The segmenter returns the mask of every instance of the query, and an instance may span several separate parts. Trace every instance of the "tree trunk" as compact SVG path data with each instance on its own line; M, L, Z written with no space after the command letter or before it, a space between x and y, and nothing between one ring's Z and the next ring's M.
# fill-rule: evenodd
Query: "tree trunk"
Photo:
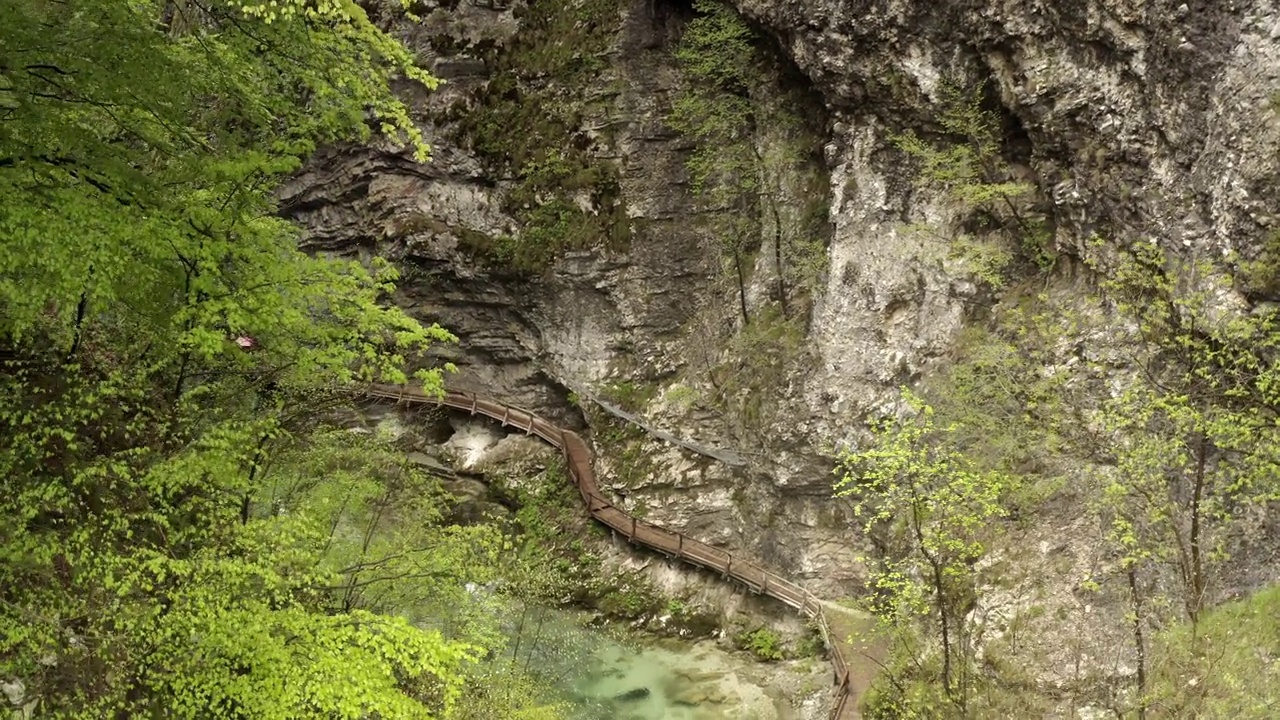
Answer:
M768 201L774 223L775 261L775 270L777 274L777 293L783 317L789 317L787 302L787 291L784 272L783 245L783 236L781 218L775 198Z
M741 249L735 245L733 251L735 267L737 278L739 300L740 302L740 309L744 325L749 324L749 317L745 289L745 272L743 267Z
M1188 596L1186 604L1186 611L1193 627L1197 624L1203 607L1205 587L1201 541L1202 500L1206 482L1206 471L1208 447L1207 439L1201 435L1197 451L1197 465L1194 479L1193 494L1190 507L1190 527L1189 538L1191 567L1189 573Z
M919 551L930 567L935 601L938 610L943 656L943 681L944 691L949 699L955 700L955 691L952 679L953 671L952 665L953 657L950 621L944 586L944 574L941 561L934 555L928 551L923 532L920 508L920 501L913 486L911 490L912 498L912 528Z
M1133 636L1137 661L1137 669L1136 682L1139 697L1137 711L1137 720L1145 720L1147 683L1146 670L1146 651L1141 608L1141 595L1138 586L1136 566L1128 569L1127 576L1130 593L1131 608L1133 616Z
M76 314L73 331L73 340L66 356L66 362L71 363L77 354L81 345L83 337L83 325L86 317L88 298L88 289L86 288L81 294L76 309ZM89 274L92 276L92 269Z

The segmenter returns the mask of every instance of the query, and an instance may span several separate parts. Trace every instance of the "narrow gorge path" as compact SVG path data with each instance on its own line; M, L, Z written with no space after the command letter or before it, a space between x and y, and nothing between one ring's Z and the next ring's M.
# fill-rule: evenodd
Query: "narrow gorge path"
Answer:
M577 433L557 426L532 413L469 393L450 391L439 397L425 394L419 389L405 386L371 385L366 392L368 396L401 404L442 405L484 415L541 438L562 451L570 475L577 487L589 515L634 543L702 568L709 569L744 585L753 592L770 596L810 617L818 625L835 670L835 684L829 717L833 720L853 720L860 717L856 701L870 681L873 662L866 657L864 647L849 640L855 628L852 612L835 606L752 560L636 518L615 505L600 492L593 468L591 452L586 443Z

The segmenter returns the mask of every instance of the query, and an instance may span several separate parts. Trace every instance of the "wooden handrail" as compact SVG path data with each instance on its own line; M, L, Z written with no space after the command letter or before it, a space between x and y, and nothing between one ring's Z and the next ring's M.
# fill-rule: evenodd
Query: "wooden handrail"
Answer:
M829 652L835 671L835 692L829 716L833 720L840 719L848 707L852 692L847 659L838 640L833 637L820 600L809 591L752 561L734 557L728 552L684 535L638 519L609 502L600 492L592 467L590 449L577 433L554 425L531 412L482 398L475 394L450 391L438 396L425 394L421 390L406 386L370 385L364 393L373 398L394 400L398 403L442 405L481 414L535 434L561 451L565 458L569 475L579 490L589 515L598 522L626 536L628 540L736 580L750 589L772 597L797 610L814 620ZM511 423L513 410L517 416Z

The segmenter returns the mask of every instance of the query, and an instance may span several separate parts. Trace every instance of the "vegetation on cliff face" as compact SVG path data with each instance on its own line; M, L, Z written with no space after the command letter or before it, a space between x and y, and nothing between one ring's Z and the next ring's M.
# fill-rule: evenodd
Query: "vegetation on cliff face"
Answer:
M587 93L607 65L607 55L620 22L621 7L617 0L587 0L581 3L541 0L522 5L516 13L522 29L507 44L482 51L492 78L475 96L459 104L448 113L457 123L457 133L488 166L493 176L509 183L503 194L504 210L519 221L520 229L514 236L472 238L470 250L496 268L523 273L539 273L566 250L602 247L615 250L625 248L631 234L615 163L596 157L598 141L583 129L592 105Z
M685 162L698 228L718 241L720 270L713 285L736 318L702 318L705 326L692 343L695 360L685 378L707 389L702 399L732 419L740 433L759 441L788 408L780 399L789 375L806 357L805 339L813 300L822 284L827 266L829 190L818 154L821 112L805 81L780 53L773 40L739 14L730 4L713 0L699 0L673 51L680 81L666 122L691 143Z
M770 300L779 305L783 318L803 317L807 299L824 268L825 187L808 171L814 144L799 113L808 101L800 90L789 89L777 79L781 63L767 51L767 41L728 5L714 0L699 0L693 4L698 14L686 27L674 54L683 79L668 122L696 143L686 163L693 191L706 215L702 222L720 241L743 324L749 323L753 314L746 295L756 253L763 247L769 248Z
M299 253L294 228L274 216L273 188L321 142L368 139L374 128L424 160L428 149L388 85L396 77L434 86L403 46L373 26L359 7L346 0L22 1L0 9L0 372L0 682L19 715L58 717L546 717L530 692L508 692L500 702L476 693L485 653L497 643L493 617L457 615L474 606L467 588L493 579L502 539L491 526L455 527L442 520L446 502L433 481L408 466L383 442L324 427L319 419L360 380L405 381L425 349L452 336L382 303L396 276L386 264L363 265ZM440 370L412 372L429 389L440 387Z
M1257 588L1248 575L1276 540L1267 519L1280 500L1276 380L1280 321L1275 308L1223 309L1229 279L1209 263L1177 257L1147 243L1123 251L1096 244L1111 257L1095 268L1105 280L1088 292L1056 296L1012 293L1004 298L985 329L976 329L955 362L923 385L928 404L909 393L900 417L888 419L870 449L847 454L838 489L856 498L878 552L868 601L895 636L896 653L867 703L872 717L992 717L1039 715L1066 697L1071 704L1109 707L1120 717L1217 717L1227 708L1246 717L1265 717L1273 675L1274 629L1263 617L1274 617L1278 608L1273 590L1215 609L1223 601ZM1048 596L1009 601L1011 563L1031 561L1017 545L1038 527L1062 525L1062 507L1075 508L1093 530L1096 559L1073 588L1087 603L1122 610L1071 617L1070 604ZM1099 650L1048 649L1016 638L1061 631L1068 620L1082 637L1117 638L1125 671L1103 667ZM1024 673L1039 651L1078 667L1052 698L1041 681ZM1120 337L1107 317L1121 319L1128 332ZM1227 630L1238 619L1248 637Z
M1056 262L1049 219L1035 206L1035 187L1029 182L1016 179L1001 153L1000 122L985 106L981 88L967 89L947 82L940 88L941 106L937 122L947 141L938 144L930 143L910 129L894 137L895 145L919 165L918 178L922 184L940 186L963 220L952 225L961 229L948 233L926 224L915 225L913 230L939 238L947 244L946 257L961 264L965 272L995 291L1002 289L1012 278L1025 274L1028 267L1047 271Z
M971 612L983 575L977 568L987 555L994 528L1009 510L1000 502L1010 491L1011 478L1000 473L980 470L957 449L934 420L935 410L908 391L904 396L912 415L900 421L886 420L877 430L880 443L865 451L846 453L841 462L861 472L846 475L837 485L837 493L853 498L855 515L863 521L863 531L886 551L867 562L871 570L872 607L891 632L899 653L915 657L933 657L921 647L920 622L929 627L924 637L939 641L935 671L944 697L961 714L967 713L973 691L982 628ZM903 691L904 697L886 705L902 704L893 711L944 712L928 690L933 688L928 684Z
M941 190L947 221L910 227L939 241L941 257L987 287L952 355L876 424L870 445L842 453L836 491L853 499L863 533L873 547L865 603L879 618L894 651L864 704L869 717L1033 717L1064 708L1104 708L1118 718L1218 717L1225 707L1246 717L1265 717L1269 694L1254 689L1273 681L1274 628L1258 617L1280 611L1270 590L1227 605L1269 581L1277 538L1269 519L1280 501L1277 375L1280 316L1272 305L1247 306L1232 293L1264 286L1275 270L1267 253L1231 278L1216 258L1185 257L1146 240L1125 248L1093 237L1083 262L1058 257L1050 248L1053 213L1010 171L997 119L977 93L941 83L934 137L907 130L892 137L897 150L917 167L918 185ZM1236 618L1257 633L1248 639L1232 637L1225 618Z

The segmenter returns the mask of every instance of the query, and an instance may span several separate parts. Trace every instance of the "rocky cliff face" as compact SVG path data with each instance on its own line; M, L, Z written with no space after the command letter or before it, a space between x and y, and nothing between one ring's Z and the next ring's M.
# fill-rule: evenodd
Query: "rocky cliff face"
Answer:
M392 150L364 147L329 150L284 189L284 208L308 228L307 244L315 249L352 254L378 252L400 261L406 276L399 301L426 319L438 320L462 338L458 348L445 354L462 368L454 383L522 403L560 420L583 422L581 413L566 400L574 392L594 417L605 417L586 397L622 388L630 408L657 412L654 425L706 445L744 453L752 459L747 467L726 465L655 439L632 435L601 443L603 465L615 468L620 496L649 512L654 519L758 554L832 589L855 573L841 510L830 503L830 461L821 461L806 428L786 419L778 443L761 441L778 428L757 422L749 434L716 403L699 400L662 403L660 390L678 380L703 394L705 368L723 364L723 346L734 334L738 298L728 290L720 239L701 225L685 164L693 144L667 123L681 77L672 51L692 8L661 3L598 4L599 17L574 15L564 38L540 36L578 11L571 7L540 14L520 6L493 7L463 4L426 13L425 23L404 31L446 83L439 92L422 96L417 107L435 149L432 164L419 166ZM492 247L529 231L528 203L518 200L532 171L512 158L521 151L515 139L487 154L475 146L526 131L563 146L581 168L606 167L624 207L625 247L593 243L561 248L547 265L530 271ZM568 87L557 79L522 75L508 95L496 97L488 90L516 74L511 68L569 43L590 46L596 29L581 26L597 22L604 39L585 86ZM549 132L518 127L474 128L474 117L499 123L528 109L534 123L558 116L553 104L573 105L573 124ZM798 380L808 373L809 357L798 354L775 378L789 393L766 387L770 402L803 403ZM804 77L782 64L769 68L760 97ZM804 152L819 175L823 124L809 125ZM609 211L589 189L572 199L591 220ZM767 291L759 279L744 289L752 313ZM807 109L821 123L822 106ZM788 417L774 407L771 418Z
M903 128L934 128L945 81L988 82L993 104L1004 118L1004 154L1014 168L1034 184L1046 203L1057 247L1079 257L1090 252L1086 241L1095 236L1119 245L1148 240L1186 252L1218 257L1255 255L1276 221L1278 119L1273 102L1280 75L1280 14L1266 2L958 2L784 2L745 0L740 8L772 31L830 104L834 121L828 145L836 229L830 282L816 317L815 342L826 363L811 387L831 390L857 407L869 388L885 385L895 371L916 372L927 359L944 351L963 313L964 284L912 261L912 247L901 239L901 221L941 212L902 175L886 136ZM883 329L889 341L869 341L868 330Z
M1259 255L1276 229L1280 134L1280 12L1268 0L1065 0L1050 2L883 0L733 0L733 9L751 22L759 52L754 85L733 90L756 108L787 103L803 121L788 131L757 122L750 133L758 158L784 147L795 161L749 207L756 239L733 257L710 217L727 213L701 201L687 165L698 143L673 128L673 111L691 81L675 50L696 10L679 0L490 3L420 2L424 22L402 33L448 84L416 99L419 118L435 145L434 161L423 167L384 147L327 151L285 189L284 208L306 226L311 247L345 253L379 252L400 261L406 275L400 302L461 336L450 356L462 369L455 381L578 423L590 418L605 467L612 469L620 497L664 524L765 557L821 591L839 595L857 589L857 548L844 507L830 499L829 447L858 437L863 419L948 357L963 326L992 302L992 289L973 268L948 256L947 239L972 230L974 214L948 192L922 183L901 149L902 132L937 139L955 133L942 119L954 87L977 88L984 117L994 118L996 180L1022 183L1019 217L1034 218L1049 261L1035 281L1051 288L1073 284L1082 258L1106 265L1110 249L1148 241L1185 255L1212 258L1224 272ZM825 256L806 291L796 290L777 332L751 334L776 301L783 219L768 219L769 207L798 208L820 196L828 222L805 227ZM611 397L679 435L744 454L747 466L726 465L643 436L610 431L591 394ZM1221 296L1224 306L1241 307L1267 299L1268 288L1254 286Z

